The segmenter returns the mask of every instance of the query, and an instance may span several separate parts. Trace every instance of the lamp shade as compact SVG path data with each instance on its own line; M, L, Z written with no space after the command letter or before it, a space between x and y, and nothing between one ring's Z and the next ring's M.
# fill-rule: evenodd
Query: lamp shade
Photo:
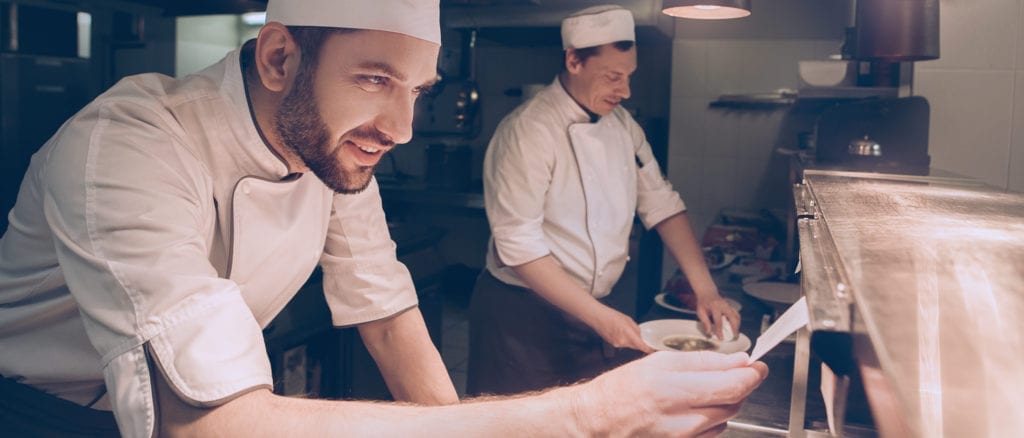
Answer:
M662 12L668 15L683 18L714 20L740 18L751 15L750 0L664 0Z

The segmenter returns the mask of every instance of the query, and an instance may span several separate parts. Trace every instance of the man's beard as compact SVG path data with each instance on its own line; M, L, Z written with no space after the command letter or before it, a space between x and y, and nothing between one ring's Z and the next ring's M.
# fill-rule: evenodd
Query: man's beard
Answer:
M317 177L335 192L345 194L359 193L366 189L370 182L376 166L359 166L355 172L346 171L339 160L328 153L331 148L330 138L327 127L319 113L313 88L313 75L315 68L307 64L300 68L293 88L284 98L275 115L275 125L284 146L294 151ZM363 140L375 146L388 147L393 145L386 135L371 127L369 128L358 128L348 133L353 140Z

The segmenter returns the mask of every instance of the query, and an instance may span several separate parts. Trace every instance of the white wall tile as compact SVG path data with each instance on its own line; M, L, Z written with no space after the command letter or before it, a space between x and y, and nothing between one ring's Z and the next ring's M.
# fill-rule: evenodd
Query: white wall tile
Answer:
M1014 118L1012 138L1008 174L1008 189L1017 192L1024 192L1024 71L1018 71L1015 76L1014 97L1014 108L1013 112Z
M708 42L707 49L708 74L707 93L713 95L732 93L742 93L745 89L742 83L742 70L744 63L744 48L749 44L741 40L713 40Z
M740 158L749 160L768 161L773 153L774 146L777 142L782 121L786 114L786 110L765 110L763 111L749 111L740 115L738 126L738 144L737 153Z
M706 142L705 140L703 157L733 158L737 156L739 137L739 123L741 112L708 107L705 111Z
M197 16L181 17L175 20L177 43L175 49L175 77L181 77L201 70L223 58L225 54L237 48L240 43L238 20L237 16L231 15L210 15L206 16Z
M1005 188L1007 184L1007 166L1013 115L1013 73L1009 71L936 70L919 72L916 76L916 92L929 100L931 111L929 139L929 153L932 158L932 166L978 178L990 184Z
M671 183L689 209L696 210L703 210L707 208L702 201L701 193L704 191L704 184L702 167L702 160L695 158L685 158L673 161L668 177Z
M741 79L743 88L747 92L769 92L782 88L796 89L798 82L798 60L814 59L816 55L816 43L812 40L758 40L751 41L744 45L744 59Z
M822 60L831 58L829 56L841 54L842 40L819 40L814 42L815 50L813 59Z
M940 59L924 62L918 64L921 70L944 69L1012 69L1015 64L1013 59L1016 53L1017 29L1019 21L1019 0L940 0Z
M729 158L708 158L703 161L702 172L703 185L701 196L701 201L704 208L697 211L701 214L714 214L723 208L735 206L735 197L737 184L736 175L736 160Z
M672 98L670 111L669 156L670 161L675 157L703 157L706 139L706 111L708 100L704 98Z
M672 58L672 97L683 97L704 96L708 94L708 42L704 40L674 40Z

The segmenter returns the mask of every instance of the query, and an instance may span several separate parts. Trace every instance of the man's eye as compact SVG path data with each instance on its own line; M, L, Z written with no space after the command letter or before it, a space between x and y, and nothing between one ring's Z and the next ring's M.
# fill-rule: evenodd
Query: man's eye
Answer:
M360 80L365 86L374 87L378 87L382 86L387 85L388 81L388 77L377 75L360 75Z

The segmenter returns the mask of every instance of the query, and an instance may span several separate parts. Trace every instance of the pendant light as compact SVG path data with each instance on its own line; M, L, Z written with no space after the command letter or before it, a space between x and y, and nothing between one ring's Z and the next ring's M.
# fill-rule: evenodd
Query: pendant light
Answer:
M740 18L751 15L750 0L663 0L663 13L675 17L697 19L714 20Z

